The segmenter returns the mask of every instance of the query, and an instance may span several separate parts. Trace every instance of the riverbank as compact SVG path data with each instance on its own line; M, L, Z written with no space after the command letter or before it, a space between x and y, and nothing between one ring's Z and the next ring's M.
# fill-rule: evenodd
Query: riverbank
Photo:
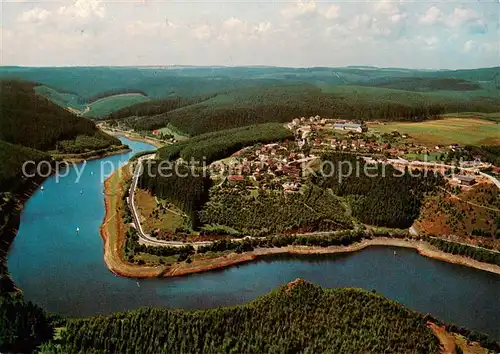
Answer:
M13 208L13 209L7 212L7 222L1 230L0 241L0 295L7 293L20 293L22 292L13 281L8 271L7 258L11 247L18 232L21 220L21 214L27 200L33 195L40 185L47 179L43 177L36 176L24 182L27 183L23 189L14 193L17 199Z
M124 173L130 174L129 168L122 172L116 172L106 180L104 187L105 201L105 217L100 231L104 241L104 257L109 269L114 273L122 276L139 278L158 277L171 277L204 272L228 267L252 261L263 257L275 255L294 255L334 254L356 252L372 246L388 246L410 248L416 249L419 254L423 256L447 262L466 266L486 271L500 275L500 266L477 261L471 258L443 252L424 241L383 237L361 240L363 241L347 246L331 246L327 247L311 246L289 246L278 248L259 248L250 252L226 254L218 257L197 259L196 257L191 263L183 262L176 263L171 266L143 266L132 264L123 259L122 251L126 241L125 228L118 209L124 190L122 180L127 177Z
M160 276L165 270L166 266L141 266L132 264L123 259L123 250L126 240L126 226L123 221L119 209L121 200L126 187L123 182L126 179L131 177L130 169L126 165L117 170L104 182L105 206L105 215L100 228L100 234L104 243L104 260L109 270L115 274L126 277L141 278L151 278Z
M346 246L331 246L327 247L309 246L289 246L278 248L260 248L253 251L240 254L234 253L227 255L200 262L184 263L177 264L162 275L166 277L184 275L225 268L230 266L252 261L268 256L277 255L329 255L355 252L360 251L368 247L381 246L387 246L409 248L416 249L419 254L426 257L447 262L466 266L493 273L500 275L500 266L479 262L470 258L443 252L423 241L382 237L363 240L361 242Z
M113 149L102 149L104 150L93 151L81 154L55 154L51 156L55 159L61 159L69 163L73 163L77 164L86 161L101 159L107 157L115 155L123 154L127 153L131 151L131 149L125 145L120 146Z
M159 140L147 137L144 137L140 135L133 133L121 131L113 131L107 130L103 128L100 126L99 128L105 133L113 136L122 137L135 141L142 142L152 145L157 148L160 148L166 144L164 143L163 143Z

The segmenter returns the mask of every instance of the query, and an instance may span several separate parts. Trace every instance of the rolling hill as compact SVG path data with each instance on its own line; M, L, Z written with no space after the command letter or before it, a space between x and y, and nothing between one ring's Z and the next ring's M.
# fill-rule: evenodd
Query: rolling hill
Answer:
M37 85L33 83L13 80L0 80L0 169L0 294L14 290L13 284L7 274L5 259L9 246L17 231L22 202L43 178L37 175L31 178L22 175L22 168L25 161L39 162L43 160L53 165L52 154L79 153L92 153L123 148L122 143L117 139L104 133L97 128L94 122L86 118L78 117L46 98L39 95L35 92ZM3 341L0 334L0 346ZM50 165L45 165L48 171Z
M68 320L65 327L61 332L59 341L47 345L47 352L81 352L104 353L108 352L125 353L131 352L154 353L164 352L173 353L187 352L192 353L325 353L365 353L372 352L411 353L440 353L440 342L427 325L424 317L378 295L358 289L323 289L301 280L297 280L245 305L209 310L185 311L162 309L142 309L132 312L92 318Z
M34 89L36 85L32 83L10 80L1 80L0 85L0 104L2 111L0 119L0 140L11 143L43 151L56 150L61 153L68 152L72 153L85 152L96 148L101 149L113 145L121 145L119 140L100 132L93 121L77 116L58 106L51 101L35 93Z
M240 89L218 94L210 98L191 104L186 104L178 107L154 103L158 109L154 110L146 103L139 107L133 106L110 115L110 118L121 118L132 112L136 113L134 117L123 120L126 124L137 130L151 130L161 128L170 124L180 131L189 135L197 135L214 131L270 122L282 122L291 121L294 117L316 115L349 119L380 120L422 121L449 112L471 111L488 112L500 112L500 98L484 97L473 97L469 99L460 99L436 93L420 92L350 85L326 86L321 89L311 84L292 84ZM148 115L148 106L153 114Z
M473 97L483 97L498 98L500 87L500 67L466 70L442 70L438 71L391 68L359 67L331 68L319 67L305 68L263 67L194 67L171 66L167 67L104 67L48 68L0 67L0 78L22 79L42 84L46 88L39 88L38 92L64 107L84 110L85 106L101 98L126 93L140 93L152 100L177 97L192 98L222 93L247 88L259 88L297 84L307 84L323 89L334 86L344 85L377 86L411 91L432 92L462 99ZM120 104L109 105L108 109L95 112L94 116L108 114L112 111L134 103L121 100Z

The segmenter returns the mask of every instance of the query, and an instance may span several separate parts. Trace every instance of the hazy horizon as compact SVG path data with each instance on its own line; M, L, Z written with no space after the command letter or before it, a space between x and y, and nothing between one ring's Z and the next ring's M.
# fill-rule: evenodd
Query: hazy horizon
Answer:
M500 65L482 67L460 68L418 68L396 67L385 67L381 66L359 65L333 66L293 66L271 65L214 65L195 65L173 64L164 65L160 64L128 65L101 65L98 64L94 65L0 65L0 68L142 68L153 69L186 68L205 68L209 69L228 68L262 68L305 69L356 69L391 70L431 71L451 71L470 70L489 69L500 68Z
M319 67L373 66L387 68L450 70L498 66L500 36L499 7L496 1L462 2L352 1L334 2L313 1L261 2L226 1L222 2L158 2L147 0L128 2L93 0L69 0L29 2L22 0L2 1L1 50L2 65L33 66L248 66Z

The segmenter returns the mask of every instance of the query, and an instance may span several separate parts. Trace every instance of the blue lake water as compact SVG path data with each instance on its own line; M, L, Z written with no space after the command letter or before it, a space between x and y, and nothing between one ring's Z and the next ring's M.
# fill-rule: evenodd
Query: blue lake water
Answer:
M129 310L144 306L151 306L194 309L238 304L249 301L299 277L325 287L348 286L374 290L421 313L429 313L442 320L485 332L500 340L500 275L422 257L415 250L387 247L372 247L353 254L322 256L278 256L221 270L177 278L140 280L138 288L136 280L118 277L109 272L103 260L103 242L98 231L104 215L103 185L101 175L102 167L109 176L111 163L116 167L137 152L151 149L151 145L122 139L134 151L130 153L87 162L80 180L76 183L76 169L58 181L54 175L45 181L43 191L39 190L28 200L21 216L21 225L8 259L9 270L16 284L23 290L25 297L52 312L70 316L84 316Z

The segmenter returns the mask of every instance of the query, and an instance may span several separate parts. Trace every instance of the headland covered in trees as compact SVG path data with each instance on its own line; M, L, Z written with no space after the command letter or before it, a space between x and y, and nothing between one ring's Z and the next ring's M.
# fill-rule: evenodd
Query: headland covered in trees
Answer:
M128 147L123 145L118 139L100 131L94 122L85 118L78 117L43 97L36 94L34 90L37 84L14 80L0 80L0 163L1 167L0 176L0 237L1 241L0 254L0 292L14 288L7 274L5 259L11 243L16 234L19 223L19 214L24 202L43 180L35 171L35 166L38 162L46 161L46 165L41 165L40 174L45 175L55 166L55 161L63 159L78 160L84 160L126 151ZM22 173L23 164L27 161L34 161L27 168L28 174L33 178L26 178Z
M1 299L0 320L11 326L1 328L0 337L4 339L0 344L0 350L29 352L38 346L42 352L58 353L79 352L106 353L110 352L123 353L139 351L143 353L172 352L193 352L214 353L238 351L244 353L279 352L286 350L300 353L334 351L340 353L365 352L413 352L440 353L443 348L457 352L472 350L500 350L499 344L478 333L454 326L443 324L431 316L416 313L375 293L364 290L347 288L325 289L298 279L247 304L226 308L190 311L146 308L130 312L83 319L69 319L47 315L39 308L28 303L14 303L8 298ZM10 321L9 311L16 311L18 316L25 321ZM22 341L15 333L26 334Z

